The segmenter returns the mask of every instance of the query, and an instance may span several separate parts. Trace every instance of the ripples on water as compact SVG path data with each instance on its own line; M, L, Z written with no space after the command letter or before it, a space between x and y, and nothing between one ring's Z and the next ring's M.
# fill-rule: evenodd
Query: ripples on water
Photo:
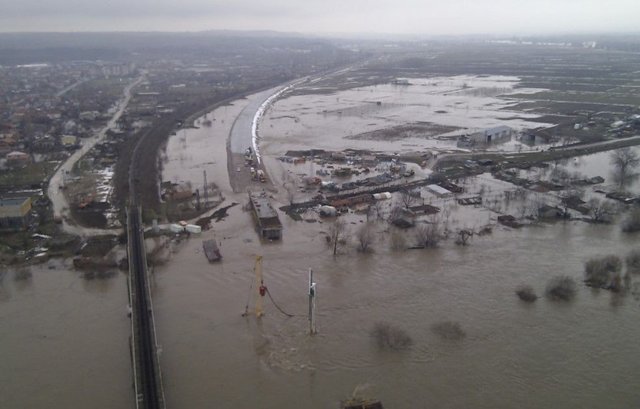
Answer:
M175 260L181 268L164 268L158 280L162 294L157 300L160 338L172 345L164 349L163 364L174 380L167 385L170 402L178 406L207 407L196 403L205 396L217 407L257 405L264 407L334 407L359 384L370 384L370 393L392 407L407 408L418 402L437 407L612 407L629 407L640 398L636 387L619 379L633 379L638 367L632 358L639 353L637 325L638 302L629 297L616 307L607 291L594 292L581 286L575 301L564 305L541 298L533 305L522 304L513 293L519 284L530 284L542 296L548 278L565 273L581 282L583 262L593 255L613 253L624 255L636 244L632 237L622 236L616 226L595 226L570 222L513 231L495 230L493 237L475 238L467 248L446 243L439 249L389 253L380 243L376 254L362 255L354 252L333 258L320 240L309 247L309 237L289 229L283 243L260 248L254 243L240 245L242 236L254 232L240 233L234 244L223 242L224 264L209 266L199 255ZM257 324L254 317L240 318L252 278L253 254L259 250L264 254L265 281L277 302L288 312L306 314L306 269L313 266L318 284L318 336L308 337L306 317L285 318L266 300L267 315ZM377 321L390 322L406 331L415 341L410 349L399 352L379 351L368 333ZM457 342L439 338L429 327L440 321L458 321L467 336ZM207 376L207 389L189 384L192 376ZM202 330L204 322L217 322L213 331ZM207 355L207 362L201 362L199 352Z

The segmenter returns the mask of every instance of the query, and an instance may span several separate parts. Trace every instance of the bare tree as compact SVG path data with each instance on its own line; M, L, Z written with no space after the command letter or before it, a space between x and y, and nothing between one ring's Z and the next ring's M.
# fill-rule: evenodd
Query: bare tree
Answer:
M546 288L545 293L548 298L552 300L569 301L575 296L576 290L576 284L574 279L568 276L561 275L552 278L548 283Z
M284 186L286 193L287 201L291 207L293 205L296 197L297 187L295 181L291 181Z
M467 245L470 238L472 237L473 233L471 230L466 229L462 229L458 231L457 236L455 243L458 245L465 246Z
M571 175L566 169L562 168L554 168L551 172L550 177L552 182L557 183L565 187L571 186Z
M394 326L394 325L382 322L377 322L371 332L372 337L380 349L396 351L405 349L411 346L413 342L412 338L402 329Z
M439 224L435 219L432 223L426 224L421 225L416 228L416 238L418 246L423 246L427 248L432 247L430 248L437 247L442 235Z
M393 251L401 251L406 250L407 246L405 237L403 233L395 229L394 229L391 234L390 239L390 246Z
M375 212L376 220L383 220L384 213L383 211L384 205L383 207L383 202L379 200L375 200L370 206L369 208L369 212L372 216Z
M413 204L415 204L420 197L419 191L412 189L408 189L404 186L400 191L400 200L405 209L409 209Z
M573 206L574 208L576 204L585 203L581 201L584 196L584 190L577 188L574 188L567 190L565 194L561 198L560 204L562 205L563 214L565 218L570 218L569 209Z
M296 179L291 176L291 174L283 169L283 175L282 173L283 181L283 187L286 192L286 197L289 204L291 206L293 205L295 200L298 186Z
M336 255L340 244L346 242L347 231L347 227L346 223L343 219L337 218L330 227L329 231L329 235L330 243L332 247L334 256Z
M612 151L610 160L614 168L614 174L620 188L623 188L632 174L633 169L634 169L640 165L640 158L635 151L628 147Z
M591 219L594 223L605 223L610 221L610 217L613 212L613 206L608 202L595 197L589 200L588 204L589 208L589 212Z
M358 251L365 253L371 251L371 245L373 241L374 237L373 230L373 225L370 221L364 224L357 230L356 235L358 242Z

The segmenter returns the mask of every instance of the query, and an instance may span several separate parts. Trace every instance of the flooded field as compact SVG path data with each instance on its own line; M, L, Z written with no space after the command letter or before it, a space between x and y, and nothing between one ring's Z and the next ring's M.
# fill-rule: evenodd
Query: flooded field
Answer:
M450 149L456 147L456 135L475 132L500 125L506 125L516 130L546 127L552 125L533 121L538 115L510 109L518 100L501 98L515 92L522 94L539 92L541 89L517 88L519 81L518 77L498 76L474 76L462 75L451 77L437 77L425 79L407 79L408 85L382 84L323 94L313 93L286 97L276 102L261 125L263 141L261 145L265 155L280 155L290 149L302 149L312 147L320 149L342 149L346 148L365 149L399 152L430 148ZM371 132L391 129L408 124L420 129L384 137L372 137Z
M618 225L595 225L574 221L512 229L496 225L497 214L486 207L466 208L451 205L452 199L438 199L422 191L423 200L448 210L438 217L452 229L494 224L492 235L473 238L469 246L459 247L450 238L437 249L394 252L389 247L390 228L385 221L377 224L372 254L357 253L354 234L366 217L352 213L347 216L351 239L334 259L324 237L331 226L313 214L303 216L315 223L296 222L281 214L285 230L282 243L260 243L249 214L237 205L226 219L213 225L213 229L174 246L168 263L156 269L154 297L167 401L170 407L291 407L334 408L357 389L361 396L381 399L388 407L407 408L417 405L453 408L538 407L594 408L627 407L639 403L638 382L619 382L633 377L639 362L628 358L640 353L634 319L640 306L637 294L616 295L604 290L594 291L582 285L584 262L595 255L616 254L623 257L638 245L635 236L622 234ZM345 138L345 127L334 133L304 123L306 114L311 122L325 116L322 126L340 120L338 114L303 113L329 96L313 95L293 107L294 96L277 102L261 126L263 155L272 174L281 172L273 157L290 148L363 146L384 149L384 143ZM264 255L264 281L278 306L295 317L286 317L266 298L266 317L241 316L248 304L251 310L255 255ZM377 322L393 323L412 337L413 345L405 351L380 351L370 334ZM578 282L578 294L571 303L554 302L543 297L547 281L559 274L567 274ZM318 335L308 336L306 284L308 268L313 268L318 286ZM483 174L464 183L473 192L483 189L488 200L515 187ZM218 242L224 259L218 264L209 264L202 253L202 240L213 238ZM457 340L444 339L432 327L444 321L458 322L465 336ZM513 291L521 284L531 285L542 299L531 305L520 302ZM276 118L286 105L300 114L298 122L295 118ZM246 203L246 195L229 193L226 200ZM186 139L207 132L202 129L185 131ZM513 202L500 210L516 212L521 205ZM342 124L358 122L365 110ZM281 191L275 202L285 202ZM411 230L405 234L409 242L413 238ZM490 97L505 92L497 88Z

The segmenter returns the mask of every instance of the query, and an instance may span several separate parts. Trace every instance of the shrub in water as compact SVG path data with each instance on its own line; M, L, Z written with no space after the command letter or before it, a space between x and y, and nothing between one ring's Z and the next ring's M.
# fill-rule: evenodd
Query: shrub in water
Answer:
M631 233L640 231L640 209L636 209L631 211L629 215L622 224L622 228L623 232Z
M585 283L589 286L599 288L609 288L619 275L622 268L622 260L617 256L613 255L609 255L601 258L595 258L588 260L585 264Z
M516 294L520 299L521 300L527 302L534 302L536 301L538 297L535 292L531 286L522 286L516 289Z
M570 277L566 276L558 276L551 279L548 284L545 291L546 295L549 299L554 300L568 301L572 299L575 295L576 291L576 284L574 280Z
M450 321L445 321L434 324L431 330L442 338L448 340L459 340L465 338L466 334L461 327L459 323Z
M390 324L381 322L377 322L374 326L373 330L370 332L372 337L380 349L391 350L399 350L407 348L414 342L405 331Z
M626 262L627 270L629 273L636 274L640 274L640 250L632 250L627 256L625 260Z

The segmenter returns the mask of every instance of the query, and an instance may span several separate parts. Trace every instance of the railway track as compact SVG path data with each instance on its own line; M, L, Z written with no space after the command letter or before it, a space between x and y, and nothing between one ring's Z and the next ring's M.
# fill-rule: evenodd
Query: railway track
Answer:
M134 370L136 397L136 408L141 409L164 409L164 395L162 387L160 369L157 354L157 348L152 306L147 276L147 269L140 211L138 207L128 209L129 268L130 276L130 297L132 304L132 355Z

